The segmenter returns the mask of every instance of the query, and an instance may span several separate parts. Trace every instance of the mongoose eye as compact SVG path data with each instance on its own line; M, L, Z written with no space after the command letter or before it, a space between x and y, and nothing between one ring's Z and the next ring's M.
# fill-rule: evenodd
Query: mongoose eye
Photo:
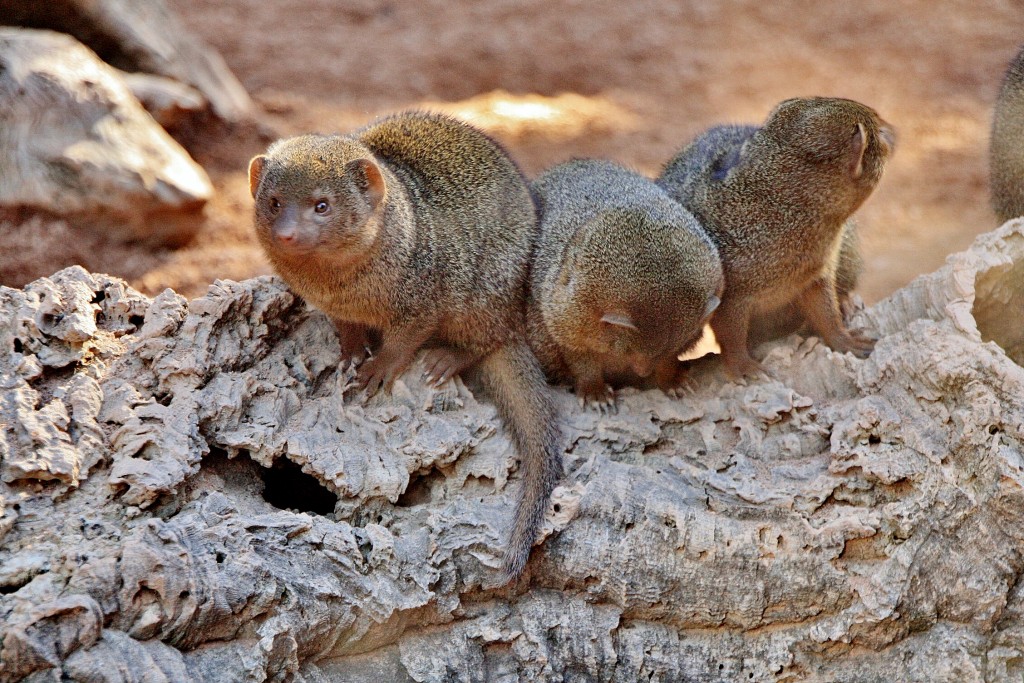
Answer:
M330 207L329 203L325 200L321 200L316 203L314 207L314 211L318 214L324 214L328 211Z
M276 197L272 197L269 201L269 205L271 210L276 213L281 207L281 203Z

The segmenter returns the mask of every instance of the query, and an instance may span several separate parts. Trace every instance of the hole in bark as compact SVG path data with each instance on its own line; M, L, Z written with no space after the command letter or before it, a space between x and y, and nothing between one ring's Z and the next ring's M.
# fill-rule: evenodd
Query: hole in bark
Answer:
M277 460L272 467L262 470L261 475L264 484L263 499L279 509L289 509L322 515L333 513L338 500L337 496L326 488L314 477L302 471L300 466L283 457Z
M92 300L92 303L99 304L103 302L106 298L105 291L101 290L100 291L96 291Z
M15 338L13 342L13 349L15 353L22 353L23 349L23 345L20 339Z
M135 330L141 329L144 323L144 316L140 315L131 315L128 319L129 324L133 325L137 329Z
M21 575L15 580L7 584L0 585L0 595L8 595L16 592L29 583L39 572L29 572Z
M878 435L872 434L868 438L868 443L872 445L877 445L881 443L881 439Z
M226 558L225 554L219 551L215 553L215 560L218 564L222 564L225 560Z
M1019 365L1024 365L1024 327L1019 324L1024 315L1024 299L1021 295L1024 290L1024 258L1007 266L996 267L978 275L975 285L975 300L972 311L983 340L992 341L1001 346L1012 360Z
M433 495L434 485L444 479L444 475L439 470L432 470L411 477L408 485L397 501L395 506L402 507L413 507L431 502Z
M997 434L1001 432L1001 429L996 425L991 425L988 429L988 434L993 435Z

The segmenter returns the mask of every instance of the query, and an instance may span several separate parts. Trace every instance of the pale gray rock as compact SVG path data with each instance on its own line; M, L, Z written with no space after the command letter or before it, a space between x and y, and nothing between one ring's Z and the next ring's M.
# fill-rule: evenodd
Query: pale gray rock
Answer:
M164 0L4 0L0 5L0 24L47 29L69 34L95 51L107 62L125 71L165 77L187 87L187 93L176 88L178 104L192 101L197 92L202 99L202 107L229 124L252 120L255 109L250 97L216 50L187 29ZM170 93L165 85L136 83L152 95L154 86L163 91L158 98L165 101ZM155 101L144 96L143 101Z
M207 102L198 90L170 78L143 73L130 73L122 72L121 77L134 95L162 128L171 129L181 125L191 117L197 116L207 108Z
M1024 672L1024 370L1021 366L1024 220L988 233L942 268L859 315L856 324L881 337L866 361L835 353L817 340L793 336L760 349L773 378L746 384L727 382L714 358L695 363L692 395L674 400L657 391L625 391L617 416L583 412L565 389L554 389L571 442L564 481L554 494L540 542L519 582L504 585L499 563L520 473L492 405L470 380L431 390L413 367L388 394L365 401L347 386L331 324L272 278L215 282L204 297L188 301L170 291L148 300L113 278L72 268L18 290L0 289L0 377L3 383L0 506L0 681L502 681L1016 681Z
M201 224L201 211L214 192L208 176L141 106L116 70L102 62L87 48L66 35L46 31L0 28L0 209L37 211L70 219L76 224L90 225L118 238L168 244L187 243Z

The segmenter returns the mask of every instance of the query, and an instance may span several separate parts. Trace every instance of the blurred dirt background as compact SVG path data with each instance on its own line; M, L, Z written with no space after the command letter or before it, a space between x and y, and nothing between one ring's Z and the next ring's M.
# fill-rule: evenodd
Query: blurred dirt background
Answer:
M16 286L73 262L124 277L149 294L171 287L192 298L216 278L240 279L269 270L251 234L246 162L277 134L347 131L391 110L412 107L440 108L475 122L502 140L530 176L552 164L578 155L612 158L651 175L682 145L706 128L721 122L759 123L778 100L797 95L838 95L868 102L899 130L898 150L878 190L858 214L867 265L860 292L870 304L922 273L930 271L996 224L987 197L987 140L992 106L1006 65L1024 39L1024 3L1020 0L863 0L859 2L792 0L770 3L752 0L657 2L502 0L462 1L328 0L170 0L187 25L218 50L264 111L266 125L230 131L173 131L210 174L218 190L199 237L190 246L172 251L114 244L57 221L33 219L11 229L0 257L0 283Z

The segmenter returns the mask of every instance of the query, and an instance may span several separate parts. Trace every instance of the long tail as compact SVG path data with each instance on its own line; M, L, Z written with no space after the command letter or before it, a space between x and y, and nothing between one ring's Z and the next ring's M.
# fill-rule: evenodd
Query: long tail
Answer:
M563 440L545 377L537 359L524 341L517 340L510 342L485 358L480 366L483 382L491 393L507 430L520 454L523 482L504 559L504 569L511 579L518 576L525 566L545 513L551 494L562 474Z

